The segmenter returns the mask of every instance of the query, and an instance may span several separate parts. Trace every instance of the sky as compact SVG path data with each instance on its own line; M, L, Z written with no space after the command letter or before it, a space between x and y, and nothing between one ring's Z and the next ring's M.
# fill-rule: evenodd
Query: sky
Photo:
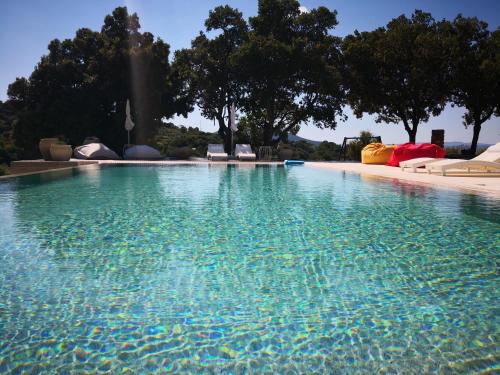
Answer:
M0 0L0 100L7 100L7 86L18 77L30 75L42 55L47 54L47 45L54 38L62 39L74 37L76 30L82 27L100 30L105 16L111 13L115 7L126 5L130 11L138 13L142 31L149 31L171 45L171 53L178 49L189 47L192 40L201 29L210 9L227 4L240 10L246 19L257 13L257 0L87 0L83 1L71 0ZM344 36L356 30L367 31L386 25L388 21L402 14L410 15L417 8L431 13L435 19L453 19L459 12L465 16L475 16L487 22L492 30L500 27L500 1L496 0L423 0L419 1L413 0L301 0L301 5L309 9L322 6L337 10L339 23L333 35ZM303 125L298 135L313 140L325 140L341 143L344 137L357 136L362 129L381 136L384 143L405 143L408 137L401 124L376 124L373 116L366 115L359 120L346 108L349 118L345 123L340 122L335 130L321 130L311 124ZM430 142L431 129L445 129L445 141L471 142L472 128L465 128L462 123L463 109L448 106L440 116L431 118L428 123L420 124L416 142ZM500 142L500 118L496 117L483 124L479 142L488 144ZM196 126L206 131L216 131L214 124L200 115L198 111L194 111L187 119L180 117L173 120L177 125Z

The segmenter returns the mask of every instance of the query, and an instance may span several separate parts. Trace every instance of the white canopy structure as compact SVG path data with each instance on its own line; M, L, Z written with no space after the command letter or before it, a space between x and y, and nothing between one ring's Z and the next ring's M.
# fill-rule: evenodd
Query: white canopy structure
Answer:
M132 121L130 109L130 103L129 99L127 99L126 106L126 110L125 129L127 130L128 136L128 144L130 144L130 132L134 127L135 125L133 121Z

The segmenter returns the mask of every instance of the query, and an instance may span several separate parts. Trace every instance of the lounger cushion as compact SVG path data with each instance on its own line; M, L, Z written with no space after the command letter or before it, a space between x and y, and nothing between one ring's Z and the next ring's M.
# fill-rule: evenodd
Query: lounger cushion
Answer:
M228 159L228 155L224 152L224 148L222 144L208 144L207 151L207 158L213 160L226 160Z
M385 164L390 158L392 154L394 149L397 146L391 145L385 145L381 143L371 143L363 148L361 154L362 164Z
M150 160L161 159L162 157L159 151L151 146L145 145L136 145L129 147L125 150L124 155L124 159L131 160Z
M121 159L114 151L110 149L102 143L91 143L85 145L79 146L74 149L74 157L78 159L108 160L116 160Z
M252 160L256 159L256 155L253 152L250 145L248 144L236 144L235 151L236 157L240 159L243 159Z
M391 157L388 161L386 165L391 166L399 167L400 162L417 158L427 157L432 158L443 158L446 153L444 149L437 145L428 143L418 144L406 143L396 147Z

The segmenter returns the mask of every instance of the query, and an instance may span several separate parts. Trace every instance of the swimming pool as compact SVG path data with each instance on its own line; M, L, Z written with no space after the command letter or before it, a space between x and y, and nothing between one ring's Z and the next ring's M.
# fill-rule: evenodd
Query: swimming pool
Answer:
M306 167L194 166L90 168L82 172L65 171L0 181L0 372L64 373L96 370L115 373L194 372L254 373L318 372L341 373L359 372L418 373L444 371L462 373L499 368L499 291L500 201L490 198L384 180L372 180L360 175Z

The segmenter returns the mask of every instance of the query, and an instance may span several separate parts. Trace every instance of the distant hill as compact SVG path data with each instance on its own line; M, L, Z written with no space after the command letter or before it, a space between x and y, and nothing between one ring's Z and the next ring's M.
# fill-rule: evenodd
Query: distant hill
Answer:
M451 142L445 142L444 145L445 148L451 148L460 147L465 149L470 148L471 143L469 142L461 142L453 141ZM477 148L486 148L492 145L490 144L478 143L477 146Z
M445 148L461 148L466 149L470 148L470 142L469 142L450 141L452 142L445 142L444 145ZM304 141L313 145L317 146L322 142L320 141L316 141L308 139L298 136L297 135L289 134L288 137L288 141L296 142L300 141ZM492 145L493 144L490 144L478 143L477 148L479 149L483 149L488 147ZM405 142L400 142L403 143Z
M317 146L321 143L320 141L316 141L303 138L299 136L291 134L289 134L288 137L288 141L294 142L303 141L314 145Z

